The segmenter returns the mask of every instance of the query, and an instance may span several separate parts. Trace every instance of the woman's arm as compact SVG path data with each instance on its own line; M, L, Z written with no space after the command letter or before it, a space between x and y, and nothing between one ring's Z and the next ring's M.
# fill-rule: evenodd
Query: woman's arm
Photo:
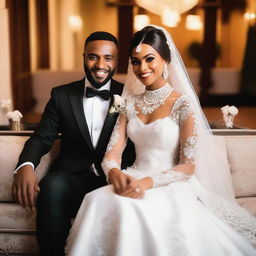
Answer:
M198 137L196 120L192 104L189 98L183 96L181 99L178 99L180 102L174 106L176 107L172 110L171 118L175 119L179 125L180 129L180 136L179 143L180 141L179 163L170 170L162 172L152 176L153 187L155 187L167 185L172 182L188 179L193 173L196 165L197 143Z
M105 174L109 183L113 184L115 192L120 195L136 198L143 196L142 190L138 192L134 191L136 193L130 194L132 193L127 193L127 188L129 191L131 187L136 186L137 180L134 178L121 172L121 159L122 153L126 145L127 139L127 118L124 114L120 114L118 118L110 139L104 158L103 157L102 167Z

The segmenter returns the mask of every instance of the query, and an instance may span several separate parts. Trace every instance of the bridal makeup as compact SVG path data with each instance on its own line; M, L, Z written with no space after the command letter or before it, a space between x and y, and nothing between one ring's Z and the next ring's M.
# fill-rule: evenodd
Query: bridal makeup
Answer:
M164 66L166 63L164 60L156 50L151 46L147 44L141 43L140 46L140 51L137 51L137 48L133 49L131 58L131 62L133 67L133 71L137 78L146 86L148 90L154 90L158 89L163 86L166 82L166 81L163 77L163 72Z

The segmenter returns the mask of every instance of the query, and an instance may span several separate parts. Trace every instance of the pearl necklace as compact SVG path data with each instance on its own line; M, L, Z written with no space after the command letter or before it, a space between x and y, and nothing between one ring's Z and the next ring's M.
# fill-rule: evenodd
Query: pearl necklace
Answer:
M141 110L141 113L145 115L150 114L160 106L164 104L165 99L170 95L173 90L173 89L167 82L164 86L156 90L146 90L144 94L139 96L140 97L136 97L135 102L136 106Z

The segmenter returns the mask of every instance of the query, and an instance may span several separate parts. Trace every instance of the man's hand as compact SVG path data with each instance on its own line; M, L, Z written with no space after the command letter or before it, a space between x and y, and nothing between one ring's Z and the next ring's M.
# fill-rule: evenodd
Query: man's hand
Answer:
M39 188L36 175L33 169L30 165L25 165L18 170L17 174L15 174L13 183L12 188L12 194L15 201L24 207L30 207L32 210L35 206L35 200L40 189Z

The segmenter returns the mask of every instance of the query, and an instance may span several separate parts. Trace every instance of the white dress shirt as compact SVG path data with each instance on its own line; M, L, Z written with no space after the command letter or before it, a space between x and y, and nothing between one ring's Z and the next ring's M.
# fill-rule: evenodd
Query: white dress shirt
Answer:
M85 79L85 87L83 101L83 105L84 113L92 143L94 147L95 148L96 148L104 123L106 116L107 116L110 102L110 98L109 100L105 100L98 96L96 96L89 98L86 97L86 87L90 87L95 89L87 79ZM27 165L31 165L34 170L34 166L32 162L25 162L15 169L14 174L18 173L17 172L22 166ZM105 85L100 88L100 90L110 90L111 79ZM98 172L94 166L94 164L93 163L92 168L96 175L99 176Z
M96 148L104 123L106 117L108 112L110 100L105 100L100 97L96 96L95 97L87 98L84 94L83 100L83 104L85 117L88 127L92 142L93 146ZM110 85L111 81L108 81L105 85L100 88L100 90L110 90ZM85 83L85 94L86 92L86 87L90 87L95 89L86 78Z

